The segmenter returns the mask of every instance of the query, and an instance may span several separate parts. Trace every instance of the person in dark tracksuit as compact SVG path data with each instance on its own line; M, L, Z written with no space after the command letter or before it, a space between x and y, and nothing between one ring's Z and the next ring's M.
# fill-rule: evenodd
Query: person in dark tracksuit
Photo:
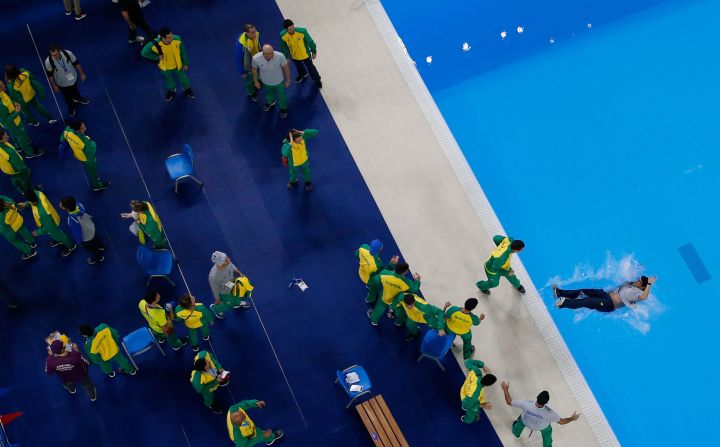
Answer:
M97 233L94 224L90 215L86 213L82 203L78 203L74 197L66 197L61 199L59 207L67 213L67 224L71 231L71 234L76 243L79 244L89 252L91 256L86 259L87 263L92 265L104 261L104 243Z

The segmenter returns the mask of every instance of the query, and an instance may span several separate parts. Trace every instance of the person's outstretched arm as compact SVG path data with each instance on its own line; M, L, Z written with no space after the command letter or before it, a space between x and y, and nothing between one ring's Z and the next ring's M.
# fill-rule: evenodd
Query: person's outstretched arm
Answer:
M557 424L563 425L577 420L580 416L580 414L576 412L575 412L569 417L560 419Z
M501 385L502 390L503 390L505 401L507 405L512 406L512 398L509 392L509 382L502 382Z

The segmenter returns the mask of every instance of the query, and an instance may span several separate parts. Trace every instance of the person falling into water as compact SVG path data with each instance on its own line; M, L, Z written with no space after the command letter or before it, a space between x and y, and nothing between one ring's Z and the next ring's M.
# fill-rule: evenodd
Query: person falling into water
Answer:
M652 277L643 276L632 282L627 282L609 291L601 289L584 289L566 290L558 288L555 284L552 286L554 295L556 299L555 306L560 309L574 309L585 308L595 310L602 312L612 312L626 306L632 308L649 297L650 291L656 280L655 276Z

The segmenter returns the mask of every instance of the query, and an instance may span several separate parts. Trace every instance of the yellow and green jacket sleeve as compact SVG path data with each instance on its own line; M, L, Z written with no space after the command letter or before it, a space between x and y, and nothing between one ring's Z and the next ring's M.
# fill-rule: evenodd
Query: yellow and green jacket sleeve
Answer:
M507 261L512 252L509 245L507 249L502 255L497 257L491 256L486 265L490 271L497 271L502 270L502 267ZM493 241L496 246L500 245L505 238L506 237L501 235L497 235L493 237ZM513 239L508 237L510 244L512 243Z
M319 132L317 129L305 129L303 132L303 139L307 140L313 138L317 136Z
M476 374L478 382L477 386L474 391L472 395L467 397L463 400L465 405L476 406L474 405L480 406L479 398L483 387L479 382L483 375L482 369L484 366L484 362L477 360L469 359L465 361L466 368L470 371L472 371Z
M300 28L296 27L296 32L302 33L304 36L304 42L309 54L313 54L317 53L316 45L314 41L309 33L306 28Z
M153 48L156 44L158 39L157 38L147 42L143 48L141 52L141 56L153 61L158 62L159 60L159 54L152 51Z
M0 103L0 121L3 125L3 127L7 127L4 123L9 123L19 116L20 112L14 110L10 111ZM15 101L14 97L8 93L8 95L12 101Z
M415 306L422 312L426 322L431 329L434 329L439 331L443 329L445 324L443 310L435 306L428 304L423 304L416 301Z
M92 342L94 337L89 337L85 343L84 347L84 351L89 361L96 364L102 362L102 358L99 354L95 354L90 352L91 350Z

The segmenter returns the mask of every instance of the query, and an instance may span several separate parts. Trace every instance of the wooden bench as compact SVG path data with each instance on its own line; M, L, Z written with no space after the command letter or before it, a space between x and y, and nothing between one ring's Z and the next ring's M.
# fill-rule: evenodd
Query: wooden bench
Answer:
M373 441L375 446L382 447L410 447L397 424L382 396L378 395L368 400L355 406L361 418Z

